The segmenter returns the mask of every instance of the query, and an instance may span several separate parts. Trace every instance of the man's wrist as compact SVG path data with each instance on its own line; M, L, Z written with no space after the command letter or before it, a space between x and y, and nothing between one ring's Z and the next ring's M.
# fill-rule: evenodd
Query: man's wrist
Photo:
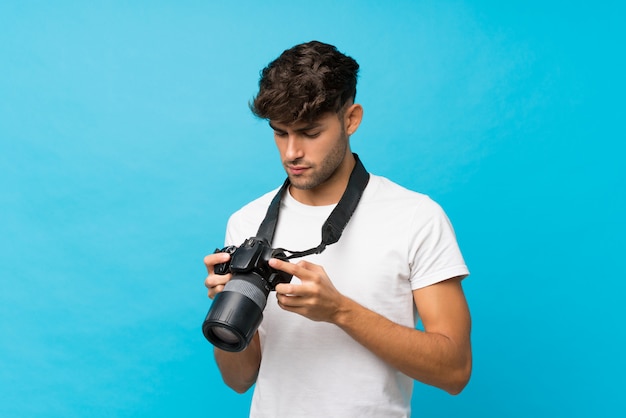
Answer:
M341 296L341 301L338 306L332 317L331 322L341 328L348 326L355 311L358 307L357 303L351 299L345 296Z

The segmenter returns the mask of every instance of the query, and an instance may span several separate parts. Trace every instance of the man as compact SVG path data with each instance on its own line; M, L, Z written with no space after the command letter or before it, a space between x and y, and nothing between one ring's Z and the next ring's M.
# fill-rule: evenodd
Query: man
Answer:
M469 275L449 221L440 207L426 196L401 187L384 178L372 175L340 239L322 252L291 262L272 259L269 266L295 276L291 282L280 284L270 293L261 326L246 349L235 353L214 349L215 358L225 383L241 394L256 383L251 408L252 417L408 417L414 379L457 395L466 385L471 374L470 317L460 280ZM363 107L355 102L358 64L333 46L314 41L288 49L262 71L259 92L250 107L257 116L268 120L290 184L281 202L278 223L271 247L298 251L317 246L321 228L346 189L351 173L358 163L350 148L349 137L357 131L363 115ZM227 226L226 245L237 245L254 236L276 191L272 191L247 205L231 216ZM205 281L210 299L220 292L232 276L214 274L214 265L230 260L226 252L205 257L208 276ZM425 331L414 328L419 315Z

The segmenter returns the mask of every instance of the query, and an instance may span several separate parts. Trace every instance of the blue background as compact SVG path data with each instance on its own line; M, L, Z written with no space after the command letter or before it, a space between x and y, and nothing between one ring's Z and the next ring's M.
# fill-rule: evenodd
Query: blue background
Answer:
M624 280L621 276L625 249L624 96L624 8L619 1L316 1L88 2L2 1L0 10L0 417L247 417L250 395L236 395L223 385L199 326L210 304L204 286L203 256L222 244L226 217L244 203L281 183L284 177L268 126L251 116L246 103L255 93L260 69L290 45L315 39L335 44L362 64L357 99L365 107L365 119L351 143L370 171L432 196L449 214L473 275L464 283L473 315L474 374L466 390L456 397L416 383L413 405L416 417L624 416Z

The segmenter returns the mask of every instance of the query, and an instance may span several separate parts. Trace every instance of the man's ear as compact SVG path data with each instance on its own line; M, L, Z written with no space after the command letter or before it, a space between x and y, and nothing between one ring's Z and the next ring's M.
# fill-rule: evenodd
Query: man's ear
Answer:
M344 123L345 129L347 134L350 135L354 134L358 128L361 122L363 115L363 107L359 104L355 103L348 107L344 115Z

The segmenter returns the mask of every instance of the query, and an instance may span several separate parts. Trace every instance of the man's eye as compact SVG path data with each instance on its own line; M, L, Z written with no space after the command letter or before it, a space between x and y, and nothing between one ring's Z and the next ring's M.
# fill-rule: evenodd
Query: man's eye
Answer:
M277 137L284 137L288 134L286 132L276 131L274 131L274 135Z
M319 136L321 132L305 132L304 135L305 137L310 138L315 138Z

